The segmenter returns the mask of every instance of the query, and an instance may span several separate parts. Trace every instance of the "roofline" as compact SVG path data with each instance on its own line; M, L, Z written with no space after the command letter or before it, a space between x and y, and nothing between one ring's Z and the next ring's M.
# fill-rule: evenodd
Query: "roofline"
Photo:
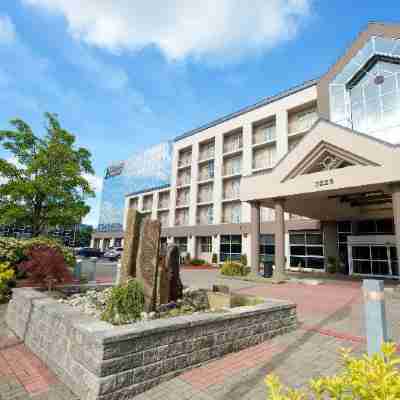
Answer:
M217 119L199 127L184 133L174 138L172 142L177 142L181 140L191 136L222 123L246 113L254 110L271 103L282 99L298 92L309 88L318 84L319 78L317 79L309 80L302 83L277 94L266 98L254 104L241 109L240 110L227 115Z
M159 190L170 188L171 185L169 183L167 184L161 185L153 187L147 189L143 189L135 192L131 192L131 193L125 195L125 197L128 197L142 194Z

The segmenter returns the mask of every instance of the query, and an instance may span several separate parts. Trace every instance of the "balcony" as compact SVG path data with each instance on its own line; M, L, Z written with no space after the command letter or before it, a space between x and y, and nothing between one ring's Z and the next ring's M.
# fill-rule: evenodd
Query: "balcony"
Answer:
M143 212L151 212L152 210L152 203L147 203L149 204L143 203Z
M181 197L177 197L176 202L176 206L178 207L182 207L189 206L190 200L189 196L183 196Z
M183 226L188 225L188 218L186 217L180 217L175 219L175 226Z
M197 216L197 224L202 225L209 225L213 224L213 216Z
M198 203L206 203L213 202L213 196L212 192L208 193L200 194L198 196Z
M215 150L216 149L212 148L200 152L199 155L199 162L211 159L213 159L215 154Z
M316 109L311 109L294 114L289 117L288 129L289 135L293 135L299 133L309 130L318 119L318 115Z
M240 175L241 173L241 165L225 165L223 169L223 175L225 176Z
M192 159L191 154L190 156L181 158L178 162L178 168L182 168L187 167L191 165Z
M180 177L177 178L177 186L185 186L190 185L191 181L191 178L188 174L188 176L184 176Z
M226 139L225 143L224 141L223 150L224 154L227 153L232 153L238 151L242 149L243 145L242 137L241 136L233 139Z
M165 209L169 208L169 198L168 200L164 200L159 202L158 205L158 209Z
M276 129L275 125L271 125L271 126L260 127L256 128L253 134L253 145L257 145L274 142L276 139Z

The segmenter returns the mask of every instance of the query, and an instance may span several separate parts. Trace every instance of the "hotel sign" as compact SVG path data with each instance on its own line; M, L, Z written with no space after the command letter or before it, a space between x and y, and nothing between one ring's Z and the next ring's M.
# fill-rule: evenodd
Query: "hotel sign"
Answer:
M112 177L118 176L122 174L123 169L124 165L124 162L120 162L119 164L116 164L108 167L106 171L106 174L105 179Z
M315 186L316 188L320 188L334 184L334 179L332 178L328 178L330 179L326 179L315 181Z

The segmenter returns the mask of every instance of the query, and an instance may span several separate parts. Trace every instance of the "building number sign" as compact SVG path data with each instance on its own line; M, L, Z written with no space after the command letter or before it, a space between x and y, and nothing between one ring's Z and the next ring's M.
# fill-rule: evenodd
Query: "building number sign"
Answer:
M334 179L332 178L328 179L326 179L315 181L315 186L316 188L320 188L326 186L334 184Z

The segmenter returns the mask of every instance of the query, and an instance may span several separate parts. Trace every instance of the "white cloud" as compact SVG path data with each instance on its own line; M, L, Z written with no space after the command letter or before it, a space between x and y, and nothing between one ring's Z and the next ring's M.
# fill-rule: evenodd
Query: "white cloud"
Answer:
M114 52L125 50L139 50L147 46L156 46L170 59L182 59L188 56L197 58L206 56L221 55L233 57L251 50L266 50L294 37L297 33L299 28L309 16L312 0L201 0L150 0L146 1L135 0L22 0L26 3L63 15L67 22L70 33L76 38L89 44L108 49Z
M88 181L92 189L96 194L100 194L102 190L103 184L103 178L99 176L92 174L83 174L84 178Z
M15 28L13 23L9 17L5 15L0 15L0 44L8 44L13 43L16 37L16 33Z

